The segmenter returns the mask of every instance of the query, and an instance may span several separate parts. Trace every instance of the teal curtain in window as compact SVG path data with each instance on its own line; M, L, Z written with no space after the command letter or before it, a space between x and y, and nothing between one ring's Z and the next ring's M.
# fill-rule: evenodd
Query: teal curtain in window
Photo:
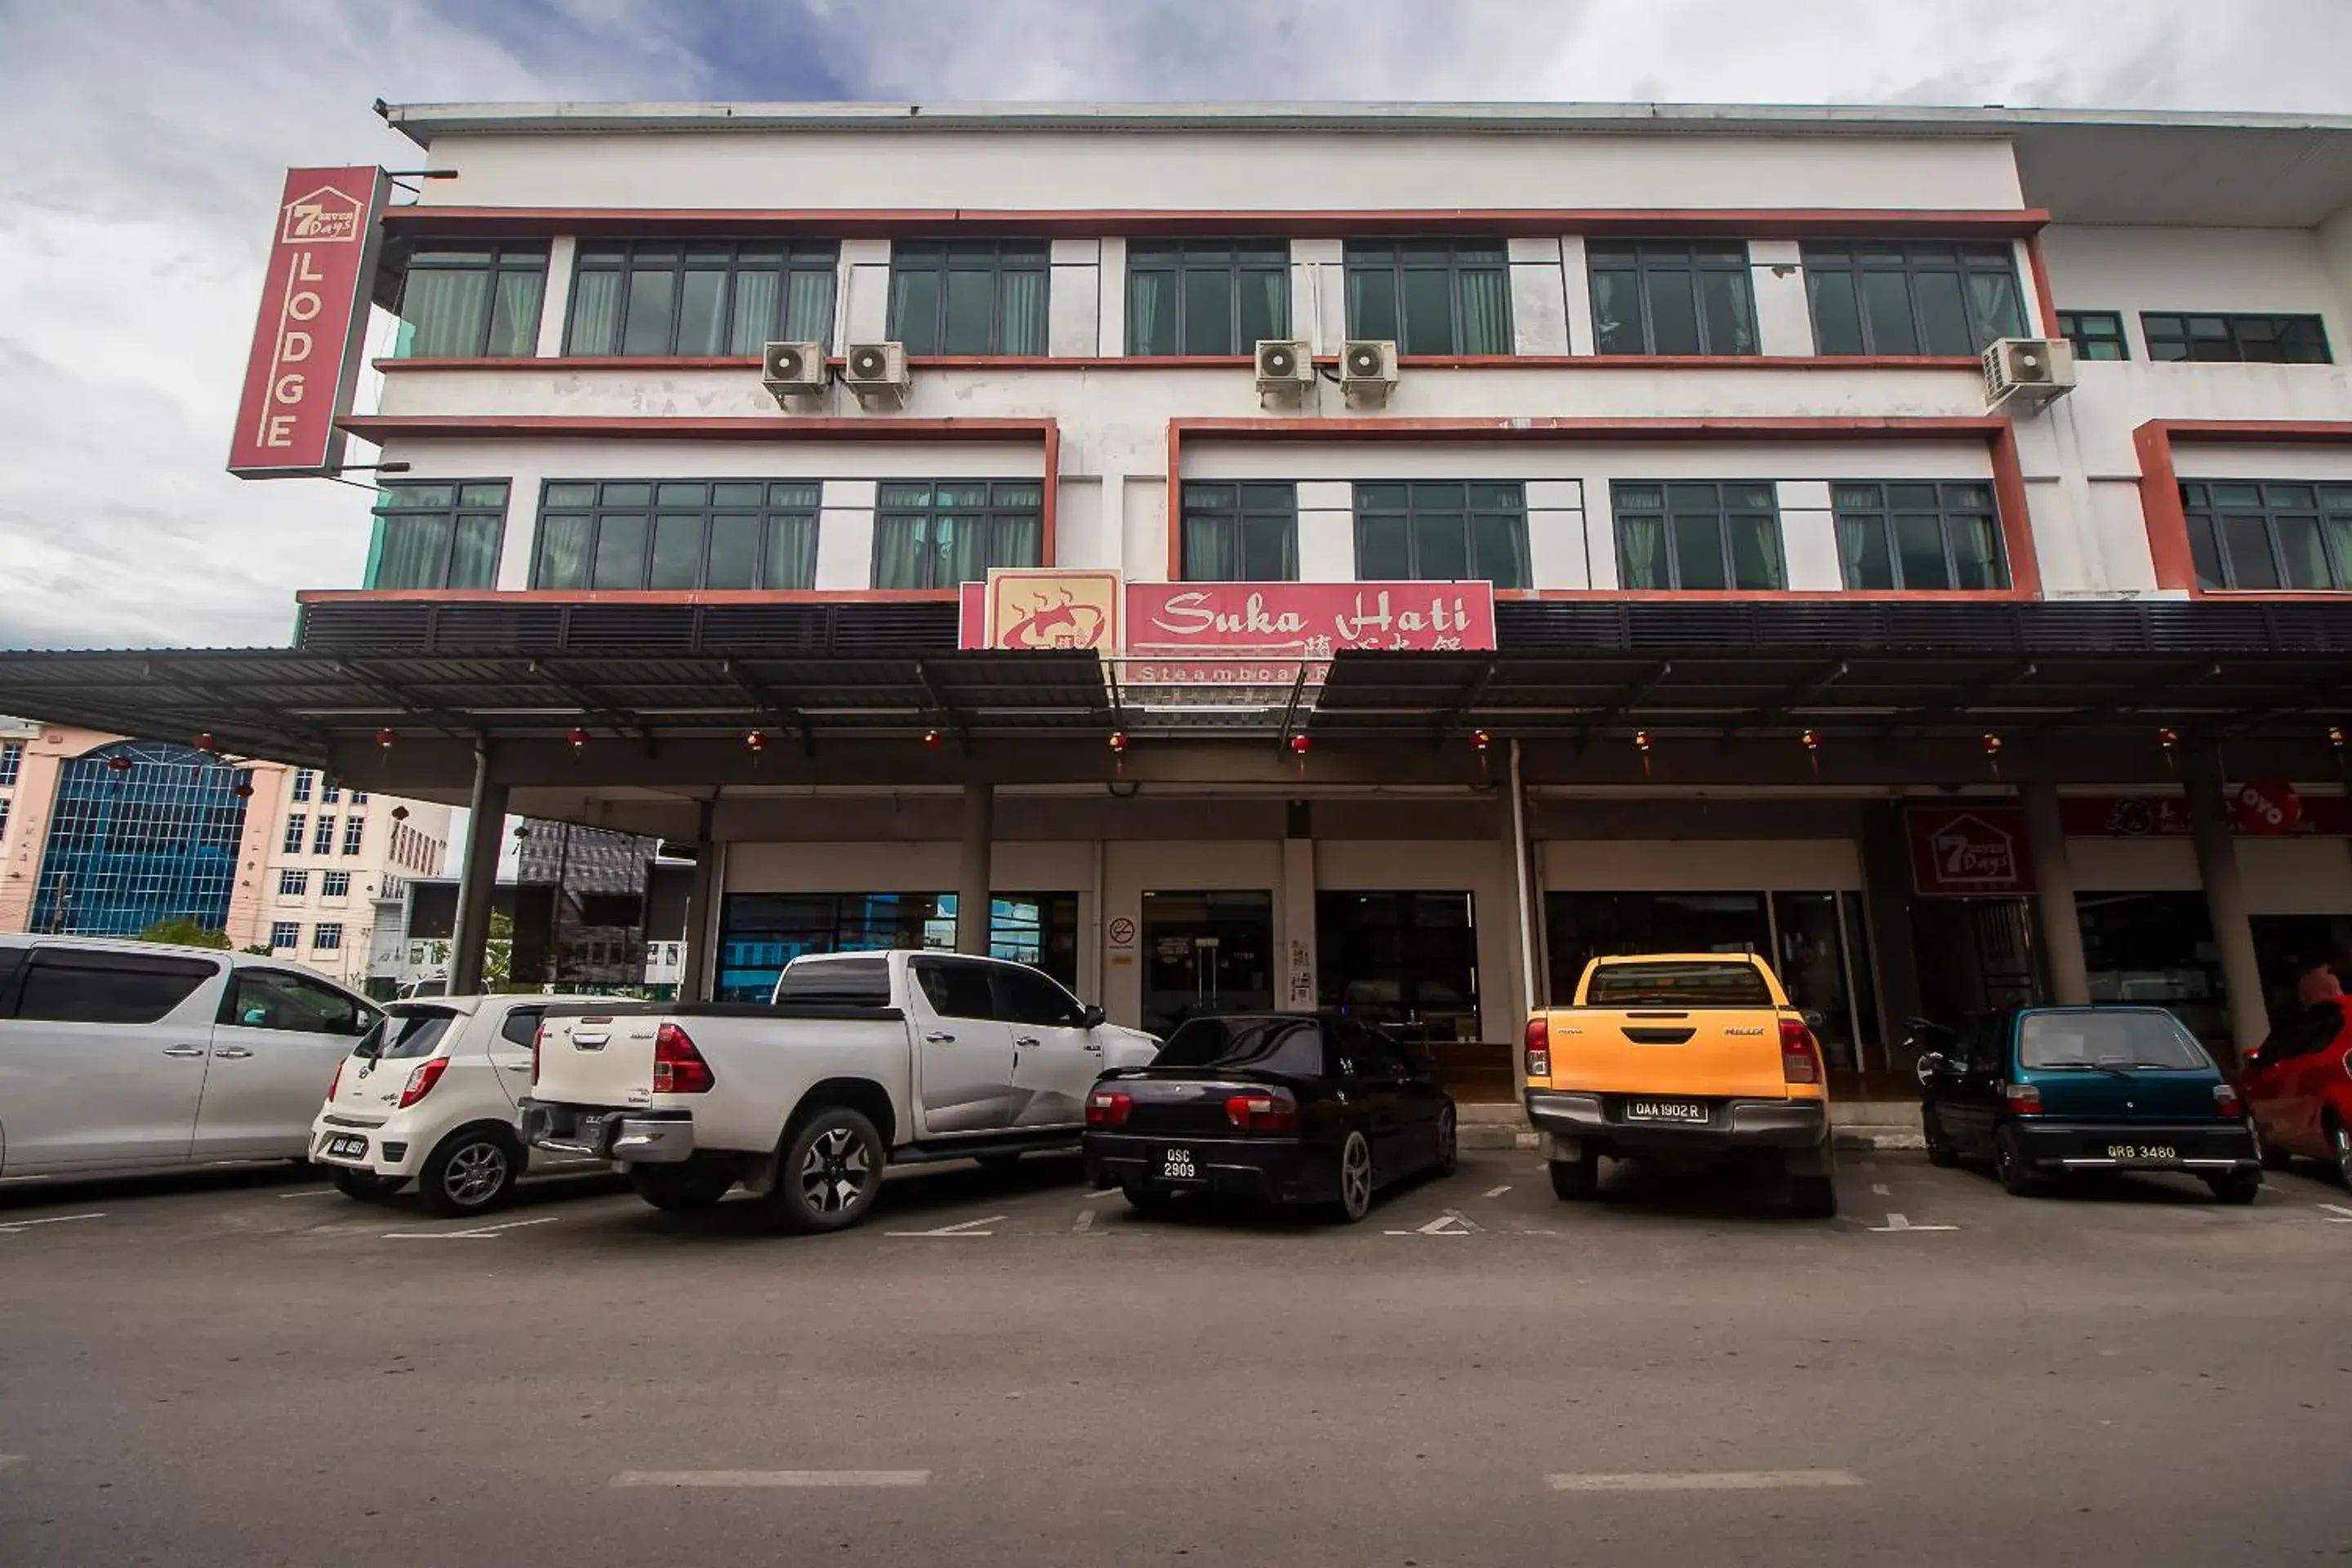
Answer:
M875 586L880 588L910 589L930 587L929 519L919 517L877 518Z
M451 521L446 516L383 518L383 547L380 554L377 578L372 586L382 589L412 589L438 587L449 542Z
M788 274L784 316L784 341L830 342L834 323L835 279L833 272L803 268Z
M1001 342L1000 353L1010 355L1038 355L1046 353L1046 309L1047 278L1043 271L1007 271L999 274Z
M488 268L443 267L413 268L404 288L403 315L415 331L410 348L415 358L470 357L478 353L493 282Z
M777 517L770 520L763 586L772 589L806 589L813 586L817 532L816 517Z
M1507 274L1504 270L1462 269L1458 275L1461 292L1462 353L1468 354L1495 355L1511 353Z
M762 352L776 317L781 278L775 271L748 270L735 274L727 352L737 356L755 356ZM782 341L806 341L790 338Z
M623 274L614 269L583 269L576 274L572 294L571 328L567 342L567 353L581 356L609 356L616 350Z
M2025 333L2021 301L2014 277L2011 273L1972 269L1968 278L1975 315L1980 329L1979 348L2000 337L2022 337Z
M529 357L536 353L544 283L544 271L505 268L498 275L489 331L484 353L492 357Z
M453 589L490 589L496 585L497 560L501 531L501 519L492 516L467 516L459 518L446 585Z
M1129 277L1129 310L1127 326L1129 353L1138 355L1162 355L1175 352L1173 295L1177 275L1174 271L1133 271Z
M992 553L974 575L984 577L987 566L1035 566L1042 561L1042 519L1037 517L997 519Z
M1666 532L1664 516L1653 515L1621 516L1618 520L1621 584L1623 588L1646 590L1664 589L1671 585L1666 556Z

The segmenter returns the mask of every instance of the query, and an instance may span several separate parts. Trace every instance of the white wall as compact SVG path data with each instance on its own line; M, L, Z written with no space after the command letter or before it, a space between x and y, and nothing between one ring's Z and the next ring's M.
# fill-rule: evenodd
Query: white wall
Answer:
M1548 840L1538 844L1538 868L1545 889L1604 891L1642 890L1712 891L1773 890L1860 890L1862 877L1857 847L1851 838L1761 840Z
M2352 910L2352 840L2333 837L2267 838L2239 837L2233 841L2251 911L2256 914L2342 914ZM2067 848L2076 887L2082 893L2202 890L2192 841L2184 837L2156 839L2070 838Z

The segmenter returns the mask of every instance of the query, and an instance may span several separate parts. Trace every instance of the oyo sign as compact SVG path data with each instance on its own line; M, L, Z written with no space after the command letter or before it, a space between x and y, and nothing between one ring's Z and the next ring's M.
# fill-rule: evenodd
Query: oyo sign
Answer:
M230 473L252 478L331 475L339 470L344 439L337 422L349 410L363 342L368 293L376 258L377 216L387 184L381 169L291 169L286 176L228 464Z
M2023 815L2014 807L1912 807L1906 816L1915 888L1922 897L2018 896L2033 890L2034 883L2025 852Z
M2229 792L2231 807L2240 832L2258 836L2286 835L2294 831L2302 816L2302 800L2290 783L2275 780L2248 780L2233 785Z

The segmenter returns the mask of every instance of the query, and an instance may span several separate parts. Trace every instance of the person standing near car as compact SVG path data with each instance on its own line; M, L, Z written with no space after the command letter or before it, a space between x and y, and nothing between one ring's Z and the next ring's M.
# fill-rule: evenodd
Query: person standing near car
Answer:
M2342 998L2345 994L2340 977L2341 971L2346 962L2346 954L2340 951L2319 959L2301 974L2297 982L2296 997L2299 1005L2306 1007Z

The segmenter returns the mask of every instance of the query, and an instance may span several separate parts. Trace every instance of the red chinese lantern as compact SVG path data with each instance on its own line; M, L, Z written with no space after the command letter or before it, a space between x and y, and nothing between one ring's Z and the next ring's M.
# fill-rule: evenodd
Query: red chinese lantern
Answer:
M383 728L376 732L375 740L381 750L388 752L399 738L394 729Z
M746 734L744 742L755 760L762 753L768 743L767 739L763 732L758 730L752 730Z
M935 729L929 729L925 731L921 739L922 744L928 748L936 748L940 744L942 738L940 731Z
M209 732L200 732L194 736L192 743L194 750L208 754L215 752L218 749L214 736Z
M575 757L581 756L591 738L588 731L582 727L574 727L568 732L567 741Z

